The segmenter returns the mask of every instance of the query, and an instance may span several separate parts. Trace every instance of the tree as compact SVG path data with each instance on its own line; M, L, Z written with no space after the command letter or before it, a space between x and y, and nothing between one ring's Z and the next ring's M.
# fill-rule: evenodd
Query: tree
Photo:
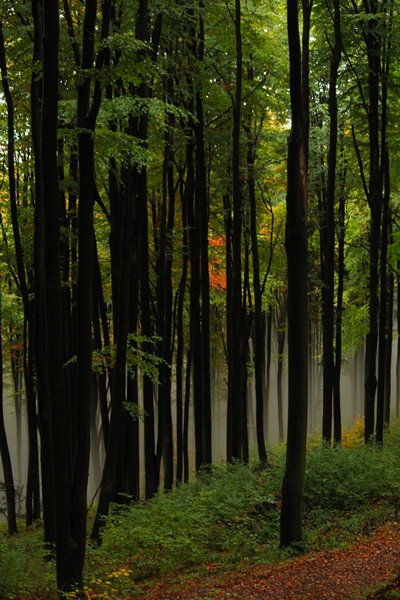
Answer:
M325 233L323 237L324 245L322 250L324 257L323 320L323 370L324 374L323 391L323 420L322 435L324 440L330 444L332 435L332 425L334 389L334 275L335 268L334 261L335 237L335 206L337 151L338 124L337 87L338 71L340 62L342 41L341 37L340 4L335 0L332 7L333 11L334 37L329 77L329 112L330 122L328 168L327 184L326 188L325 215L324 223ZM335 442L340 442L341 430L339 415L340 415L340 405L335 404Z
M16 517L15 491L12 464L8 443L4 417L4 404L3 385L4 381L3 374L3 351L2 338L0 334L0 421L0 455L3 467L7 512L8 534L13 535L18 532ZM0 327L3 323L1 305L1 297L0 300Z
M50 418L51 467L54 502L56 552L57 586L61 593L71 591L74 585L82 583L82 564L80 572L76 569L74 539L73 531L71 527L72 489L69 419L68 402L64 382L63 324L61 299L60 262L60 212L57 155L58 83L59 71L58 55L59 41L59 14L58 1L46 0L43 4L43 102L41 126L41 185L43 197L44 253L43 274L45 309L44 314L45 338L45 364L44 379L46 387L46 403Z
M232 204L228 209L231 213L228 223L226 235L231 237L231 254L228 258L231 275L228 279L227 295L228 363L228 379L227 456L228 460L244 460L248 452L246 445L247 417L245 399L245 384L242 366L246 359L244 353L244 344L247 344L246 333L245 316L242 293L242 248L243 188L240 168L242 103L243 61L240 0L235 0L235 13L231 16L234 24L236 52L235 87L232 96L232 163L230 167L232 178L231 184Z
M285 243L287 255L288 297L287 311L288 325L289 371L287 451L285 472L282 487L282 504L280 524L280 547L298 544L302 545L302 507L305 473L305 461L307 426L308 382L308 371L307 358L308 354L307 263L307 177L305 169L305 156L303 122L302 68L298 18L298 0L287 0L287 10L290 68L290 85L292 120L291 131L288 145L287 184L287 218Z

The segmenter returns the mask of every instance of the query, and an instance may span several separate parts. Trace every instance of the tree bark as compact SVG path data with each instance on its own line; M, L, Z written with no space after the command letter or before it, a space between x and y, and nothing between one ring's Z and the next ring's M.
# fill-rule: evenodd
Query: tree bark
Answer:
M290 68L290 85L292 124L288 147L287 218L285 243L287 256L288 294L288 342L289 364L288 387L288 423L286 465L282 488L282 504L280 524L280 546L302 545L302 511L304 487L307 426L308 388L308 317L307 294L308 290L307 275L307 179L304 160L303 117L301 71L301 55L298 20L298 0L288 0L287 9Z
M335 224L334 212L335 208L336 178L338 123L337 88L338 70L340 62L342 41L341 39L340 4L338 0L334 0L333 4L334 14L334 43L331 60L329 82L329 113L330 121L328 167L328 177L326 195L324 227L325 225L324 246L324 277L323 310L323 414L322 437L325 442L330 444L332 439L333 395L334 385L334 278ZM336 413L341 408L336 405Z
M4 414L3 377L3 354L1 333L2 323L1 294L0 297L0 453L3 469L7 512L6 516L9 536L18 533L16 515L15 491L12 464L9 449L5 425Z

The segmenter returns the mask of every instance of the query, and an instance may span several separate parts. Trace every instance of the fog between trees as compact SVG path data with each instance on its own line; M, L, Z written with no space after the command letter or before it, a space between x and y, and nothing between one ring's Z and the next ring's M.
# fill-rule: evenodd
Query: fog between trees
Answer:
M103 446L101 483L92 538L98 544L110 503L149 498L161 487L168 490L214 460L247 461L253 447L263 465L268 464L267 440L286 437L294 456L303 453L307 413L327 444L339 443L346 410L357 398L342 385L346 373L353 387L366 391L355 412L365 415L365 440L381 443L392 412L398 413L397 368L393 371L398 292L398 39L399 19L396 2L371 0L279 2L152 2L35 0L31 4L4 1L1 6L0 63L2 74L2 117L3 173L0 203L2 232L1 277L4 374L13 381L17 407L21 397L27 420L26 516L28 525L43 512L46 542L56 542L59 589L82 585L91 433L93 465L99 445ZM289 356L289 428L286 436L287 351ZM290 527L281 544L300 540L301 532ZM301 482L296 482L296 511L301 504ZM354 357L365 355L361 377ZM17 527L9 510L10 533ZM219 447L221 426L226 443Z

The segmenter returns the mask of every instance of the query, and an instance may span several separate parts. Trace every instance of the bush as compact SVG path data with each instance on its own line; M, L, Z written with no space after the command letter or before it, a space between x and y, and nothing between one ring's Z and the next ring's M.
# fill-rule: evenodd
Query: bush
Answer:
M28 597L46 595L54 592L56 588L55 566L53 562L47 559L43 541L43 533L41 529L33 530L9 537L5 527L0 533L0 598L12 598L16 596L24 595Z
M349 448L338 446L334 448L327 448L322 445L318 448L314 448L308 453L305 488L305 510L316 508L328 511L333 509L344 511L355 510L367 502L375 502L381 500L392 500L400 491L400 454L393 444L387 443L383 447L371 445Z
M229 560L235 560L256 554L260 545L273 538L275 544L278 519L276 488L276 482L269 471L258 472L242 465L238 464L225 467L213 467L212 473L201 473L196 479L172 492L159 495L150 501L137 504L111 517L105 531L101 549L96 552L97 557L109 560L111 555L117 566L128 559L133 578L137 579L215 560L229 553Z

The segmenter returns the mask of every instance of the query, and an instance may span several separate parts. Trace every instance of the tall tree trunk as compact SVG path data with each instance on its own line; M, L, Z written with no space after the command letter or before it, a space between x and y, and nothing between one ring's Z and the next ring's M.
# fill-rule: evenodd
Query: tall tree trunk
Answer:
M195 172L193 158L193 140L189 139L187 143L186 159L187 169L185 192L185 199L187 220L189 231L190 281L189 295L190 303L190 345L192 358L193 380L193 399L196 455L196 470L199 470L203 462L203 414L202 405L201 338L201 330L200 325L201 321L200 300L201 293L199 233L195 216Z
M118 307L117 311L118 319L115 323L115 342L117 347L115 365L113 371L112 405L106 451L106 456L103 470L102 483L96 516L91 535L93 541L101 543L100 531L104 523L104 517L108 514L110 503L117 492L116 487L117 479L116 475L118 467L117 460L125 438L123 434L123 404L126 398L126 369L128 336L129 316L128 312L129 302L132 247L132 199L129 183L125 179L126 185L125 192L127 197L122 200L125 208L123 212L123 230L119 232L123 240L120 270L120 281L118 297L113 299Z
M338 124L337 89L338 70L340 62L342 42L341 38L340 7L339 0L333 0L334 16L334 43L331 60L329 82L329 112L330 122L328 168L328 177L326 194L325 217L324 222L325 226L324 271L323 318L323 412L322 439L329 444L331 443L332 435L333 396L334 384L334 260L335 238L335 220L334 216L335 204L337 152ZM336 411L341 408L336 406Z
M342 167L340 177L340 186L338 216L338 232L337 285L336 317L335 326L335 366L334 389L334 440L335 444L341 443L342 426L341 423L341 392L340 388L341 376L342 354L342 323L344 282L345 274L344 252L345 248L345 184L347 167L345 163Z
M3 376L3 359L2 338L1 334L2 326L2 301L1 296L2 292L0 292L0 453L3 470L7 512L7 517L8 533L11 535L18 534L16 516L15 491L11 457L9 449L5 425L4 414Z
M152 337L153 332L151 314L151 301L149 261L148 210L147 201L148 197L147 180L147 170L145 166L136 170L135 177L138 181L137 195L134 209L137 216L138 229L137 233L138 241L138 252L140 268L140 312L143 336ZM146 498L151 497L156 492L159 482L159 473L157 467L155 450L154 413L154 389L153 382L149 376L145 375L143 379L143 393L145 417L145 458ZM150 38L148 29L149 13L147 0L143 0L139 5L136 26L136 38L147 43ZM152 44L152 61L156 62L161 31L161 15L157 16L151 36ZM148 114L143 114L138 123L137 137L142 141L143 145L147 148L148 124ZM146 101L152 97L152 90L147 82L138 87L137 95ZM143 345L143 351L153 352L152 345L146 341Z
M205 126L203 102L203 94L201 88L196 91L195 105L196 117L195 129L196 143L196 175L195 179L196 213L198 217L199 231L200 264L201 280L201 359L202 381L201 387L202 393L202 438L203 464L208 465L212 463L212 434L211 411L210 366L210 292L209 269L208 242L209 200L207 185L206 159L205 152ZM199 29L197 49L197 58L201 66L204 58L204 0L199 0Z
M382 178L380 168L379 115L380 76L381 70L380 60L381 50L381 44L380 35L376 34L377 22L376 14L378 9L376 0L371 0L370 4L364 2L368 18L366 22L364 36L368 57L369 74L368 79L368 92L369 104L368 117L369 139L369 180L368 201L370 209L369 256L369 323L366 343L365 368L365 441L370 442L374 433L375 415L375 397L377 385L376 372L376 360L378 344L378 322L379 300L378 296L379 282L379 249L381 237L382 187Z
M45 324L44 267L44 221L42 175L42 151L41 142L42 120L42 101L43 91L42 87L43 33L43 8L41 0L32 0L32 12L34 28L34 40L33 65L31 83L31 115L32 139L35 162L35 180L34 197L35 201L34 222L34 278L33 285L35 293L34 300L33 340L38 408L38 423L40 435L40 459L43 515L45 543L51 547L55 542L55 506L53 500L52 464L50 434L50 419L48 397L45 378Z
M184 304L188 270L188 245L187 222L184 198L183 184L181 180L182 227L183 229L182 252L182 261L181 276L179 284L176 313L177 331L176 366L176 419L177 453L176 482L178 484L184 480L183 477L184 461L187 465L187 444L184 448L184 379L183 375L184 371ZM187 363L186 367L189 371L189 380L190 378L190 367Z
M75 549L71 525L72 484L69 411L64 382L63 313L60 274L60 212L58 178L57 151L58 81L59 7L55 0L43 0L43 97L41 139L41 151L44 229L44 287L45 309L44 317L45 331L45 374L50 420L50 428L56 540L56 557L57 587L60 593L70 592L76 584L82 582L82 574L75 573L74 566Z
M243 459L243 440L238 415L242 415L244 402L243 393L244 386L242 379L243 372L241 365L244 360L242 335L245 335L246 328L243 321L242 292L242 210L243 198L240 168L240 148L242 89L243 69L241 19L241 11L240 0L236 0L234 17L236 50L236 75L234 95L232 99L233 105L232 158L232 198L233 202L232 229L232 270L231 289L227 289L227 294L231 296L230 303L230 319L228 324L231 332L228 350L228 366L229 370L228 381L228 425L231 429L226 438L231 441L227 456L228 461Z
M24 327L30 331L24 335L25 340L24 347L24 367L26 391L26 399L28 430L28 442L29 446L28 457L28 470L26 490L26 524L29 528L34 521L39 519L41 514L40 501L39 455L36 402L37 396L34 390L34 356L33 343L28 343L28 340L33 340L33 323L29 324L26 319Z
M284 351L286 335L286 305L287 301L285 297L278 307L277 324L277 393L278 415L278 430L279 442L284 441L283 405L283 392L282 387L284 356Z
M286 465L282 488L282 504L280 526L280 546L284 547L295 544L302 544L302 512L304 488L307 424L308 394L308 317L307 294L308 290L307 277L307 177L304 160L303 116L301 70L301 55L298 18L298 0L288 0L287 7L290 71L290 85L292 125L288 148L287 215L286 236L285 240L287 257L288 291L288 351L289 355L288 398L288 423Z
M391 224L390 199L390 175L389 152L387 137L388 113L388 82L392 49L391 34L392 36L393 3L390 1L389 23L385 23L386 33L383 37L382 46L382 62L381 69L383 75L381 85L380 103L381 109L381 161L380 168L383 192L382 197L382 225L380 249L380 300L379 323L378 375L376 437L377 443L383 443L384 428L388 427L390 411L391 348L392 344L392 299L390 285L391 279L388 275L388 269L387 265L389 237Z
M164 477L164 489L169 490L173 488L173 432L171 403L172 365L172 319L173 301L172 278L173 244L173 234L175 218L175 193L172 140L173 116L169 115L169 130L165 133L163 171L163 180L161 206L155 217L156 221L154 225L157 244L156 252L158 257L157 262L157 327L159 356L163 358L159 371L159 379L161 384L158 388L159 418L158 461L163 457ZM172 98L172 83L169 79L168 83L167 97Z
M254 371L256 402L256 433L258 456L261 464L267 464L267 456L265 446L264 423L264 380L265 358L265 329L263 321L262 306L262 294L260 278L260 264L258 242L257 219L257 207L255 185L255 171L256 145L254 133L251 129L252 125L250 115L248 130L247 153L248 185L248 189L250 209L250 229L253 271L254 303L253 341L254 347ZM250 82L254 77L251 70L247 75Z
M190 122L191 133L187 138L186 153L187 174L186 178L185 195L186 213L189 230L190 276L190 328L193 376L193 390L196 456L196 469L212 462L211 425L210 358L210 343L209 320L210 305L208 251L208 197L204 139L204 120L201 84L190 74L186 77L191 96L186 108L197 117ZM188 11L188 19L191 24L189 52L201 69L204 55L204 45L203 0L199 0L199 21L197 29L195 12L192 7Z

